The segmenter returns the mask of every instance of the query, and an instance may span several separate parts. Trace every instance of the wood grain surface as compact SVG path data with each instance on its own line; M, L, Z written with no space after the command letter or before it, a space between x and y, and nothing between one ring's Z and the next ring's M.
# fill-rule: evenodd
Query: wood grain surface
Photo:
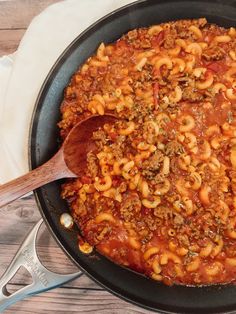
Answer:
M25 32L33 17L40 13L44 9L51 4L58 2L58 0L0 0L0 56L14 52L17 48L21 39Z
M128 303L114 296L96 284L85 275L78 279L61 287L24 300L11 307L4 313L13 314L33 314L74 313L123 314L152 313ZM22 241L33 226L41 218L33 196L27 198L16 201L0 210L0 276L1 276L13 257ZM15 52L24 33L33 17L39 13L47 6L58 1L52 0L0 0L0 56ZM41 226L40 232L37 243L38 254L41 260L49 269L63 273L69 273L77 269L65 255L55 242L45 226ZM11 281L7 288L11 291L15 291L30 282L30 276L23 272L19 272Z

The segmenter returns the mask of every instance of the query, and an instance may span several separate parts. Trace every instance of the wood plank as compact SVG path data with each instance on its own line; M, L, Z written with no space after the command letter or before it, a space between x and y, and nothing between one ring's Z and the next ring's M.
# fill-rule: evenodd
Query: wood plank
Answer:
M28 299L21 301L3 313L10 314L16 313L19 314L39 314L43 313L52 314L64 314L81 313L85 314L89 313L110 314L116 314L120 313L125 314L150 314L154 312L145 310L124 301L103 290L98 291L88 290L81 290L70 288L58 288L51 291L32 297L30 300Z
M12 52L16 51L20 41L25 32L25 29L11 30L1 30L0 28L0 56L12 53ZM1 21L1 16L0 19ZM1 11L1 7L0 9Z
M39 14L42 11L49 5L62 1L63 0L0 0L0 56L12 53L16 51L22 37L34 16Z
M38 222L41 217L37 206L35 200L33 196L18 200L0 209L1 220L0 239L0 244L20 244L23 240L34 224ZM41 226L44 231L40 235L38 243L43 245L45 243L50 246L54 247L58 246L50 235L45 226Z
M14 29L18 29L27 28L33 17L38 14L51 4L61 1L59 0L6 0L2 0L0 3L0 29L7 29L5 30Z

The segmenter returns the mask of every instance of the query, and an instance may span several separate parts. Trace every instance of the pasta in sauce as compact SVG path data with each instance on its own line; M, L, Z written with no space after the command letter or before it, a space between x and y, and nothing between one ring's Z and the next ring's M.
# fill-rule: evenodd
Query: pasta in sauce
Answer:
M77 122L91 115L111 113L119 118L113 125L108 124L94 133L93 138L97 148L88 154L86 175L80 178L66 181L62 188L62 197L68 200L71 207L73 216L81 231L79 238L79 249L85 253L91 253L94 246L101 253L115 262L167 284L178 284L193 285L223 283L235 281L236 277L236 34L236 28L225 29L216 25L208 24L204 17L197 20L182 20L130 31L115 43L106 45L102 43L95 54L73 76L69 85L66 89L64 99L61 107L62 119L59 124L62 140Z

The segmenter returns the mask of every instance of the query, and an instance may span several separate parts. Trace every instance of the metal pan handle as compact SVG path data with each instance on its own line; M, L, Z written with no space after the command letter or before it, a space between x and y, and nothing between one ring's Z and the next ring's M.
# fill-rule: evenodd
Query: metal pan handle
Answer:
M11 263L6 271L0 280L0 312L2 312L11 305L29 296L43 292L57 287L82 275L81 271L71 274L66 274L64 275L55 273L50 271L42 265L37 255L36 248L36 239L38 231L43 221L42 218L33 228L19 249ZM21 266L25 267L28 270L32 277L32 283L18 290L14 293L10 294L7 290L7 284L16 273Z

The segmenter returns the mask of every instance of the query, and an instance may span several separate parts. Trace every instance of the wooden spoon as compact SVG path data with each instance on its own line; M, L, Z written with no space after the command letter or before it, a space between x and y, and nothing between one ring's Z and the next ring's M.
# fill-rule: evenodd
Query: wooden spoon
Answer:
M77 177L84 174L86 167L87 153L95 149L95 144L92 138L92 134L106 123L114 123L117 118L111 115L107 115L99 116L95 115L80 122L74 126L66 138L62 146L56 154L48 161L39 167L20 177L0 186L0 207L1 207L17 199L31 191L39 187L48 183L62 178Z

